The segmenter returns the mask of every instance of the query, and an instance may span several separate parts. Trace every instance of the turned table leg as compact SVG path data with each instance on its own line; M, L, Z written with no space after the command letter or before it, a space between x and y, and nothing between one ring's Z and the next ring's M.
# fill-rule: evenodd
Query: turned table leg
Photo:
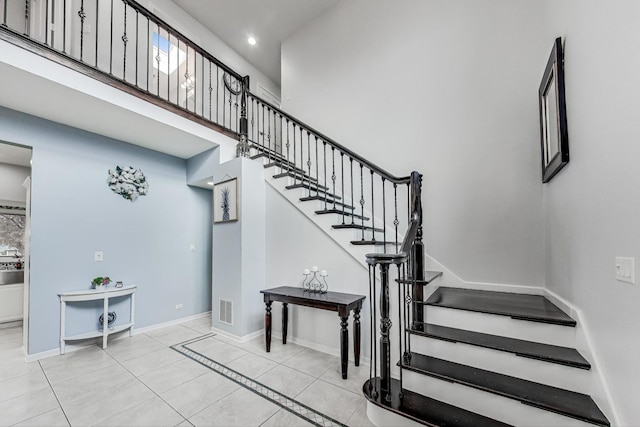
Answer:
M288 321L288 303L283 303L282 310L282 340L283 344L286 344L287 337Z
M270 352L271 340L271 309L272 301L268 300L270 301L265 301L266 310L265 317L265 336L266 352Z
M347 380L348 360L348 349L349 345L348 340L348 315L345 317L341 317L341 329L340 333L341 339L340 351L341 363L342 378Z
M360 309L356 309L354 312L354 356L355 366L359 366L360 360L361 331L360 313Z

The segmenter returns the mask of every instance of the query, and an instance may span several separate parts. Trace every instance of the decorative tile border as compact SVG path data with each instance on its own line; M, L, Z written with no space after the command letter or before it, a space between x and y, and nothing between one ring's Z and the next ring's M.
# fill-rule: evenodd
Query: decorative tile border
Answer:
M195 361L217 373L227 378L254 393L285 409L295 415L316 426L323 427L348 427L334 419L311 408L291 398L217 362L187 347L191 344L213 337L216 334L208 334L171 346L172 349Z

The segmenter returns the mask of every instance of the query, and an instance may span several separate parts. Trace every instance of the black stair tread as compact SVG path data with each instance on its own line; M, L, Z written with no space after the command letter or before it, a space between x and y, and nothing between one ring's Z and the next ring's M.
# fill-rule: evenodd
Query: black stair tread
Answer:
M350 243L354 245L364 246L367 245L381 246L386 245L396 245L396 242L377 240L357 240L355 241L351 241ZM399 246L402 243L398 243Z
M339 206L341 210L344 206L344 209L353 210L355 209L355 207L345 204L346 203L339 202L328 197L327 197L325 201L325 197L321 195L316 195L312 196L309 196L300 198L299 200L302 201L316 201L325 202L326 200L326 205L329 206L329 205L334 206Z
M420 285L427 285L437 278L441 276L444 272L436 271L425 271L425 279L423 280L403 279L396 279L396 282L400 283L415 284L413 283Z
M391 403L381 402L380 397L374 398L369 388L369 384L378 384L379 378L367 380L363 386L363 391L365 398L374 404L384 409L406 417L426 426L451 427L509 427L509 425L466 410L419 394L408 390L403 390L403 398L399 399L400 383L395 379L391 378Z
M273 175L274 176L272 177L276 179L286 177L290 177L307 182L313 182L313 183L317 182L317 179L304 174L297 173L288 171L286 171Z
M332 228L337 229L353 229L371 231L375 230L377 232L383 232L384 230L380 228L368 226L363 226L360 224L352 223L354 224L342 224L332 225Z
M350 212L344 211L341 209L322 209L324 210L319 210L315 211L315 213L320 215L327 214L338 214L346 216L352 217L366 221L370 220L369 219L368 217L364 217L360 215Z
M318 184L306 182L301 182L303 183L298 183L286 186L285 188L287 189L304 188L308 189L312 191L316 191L320 192L324 194L325 193L329 195L330 193L327 192L328 188L324 186ZM340 197L335 195L331 195L331 197L338 199L340 199Z
M553 304L543 296L490 291L440 287L424 302L428 305L507 316L517 319L555 324L567 326L575 326L577 322Z
M409 332L413 334L447 341L463 343L512 353L521 356L564 365L585 369L590 369L591 365L576 349L493 335L442 326L427 323L422 325L423 330L413 329L409 329Z
M610 425L607 419L590 396L580 393L480 369L412 352L408 363L403 363L404 368L430 376L457 383L517 400L523 403L591 423L604 426Z
M276 160L271 162L263 165L265 169L273 167L278 167L282 169L284 171L295 172L303 174L307 172L299 168L295 167L292 163L285 161L280 160Z

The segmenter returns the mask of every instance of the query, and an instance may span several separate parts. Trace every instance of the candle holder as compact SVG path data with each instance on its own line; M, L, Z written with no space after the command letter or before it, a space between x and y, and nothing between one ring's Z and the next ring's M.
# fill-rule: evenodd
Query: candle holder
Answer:
M328 285L326 281L328 274L326 270L319 271L318 266L314 266L310 269L306 269L302 272L305 277L303 280L302 286L305 292L318 293L323 294L328 291Z

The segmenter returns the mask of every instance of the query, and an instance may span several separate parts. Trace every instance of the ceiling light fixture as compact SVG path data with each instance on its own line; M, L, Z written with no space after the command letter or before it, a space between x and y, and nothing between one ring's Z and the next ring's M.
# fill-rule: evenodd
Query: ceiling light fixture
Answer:
M253 46L254 45L256 45L256 39L253 37L249 37L247 41L248 41L249 44Z

